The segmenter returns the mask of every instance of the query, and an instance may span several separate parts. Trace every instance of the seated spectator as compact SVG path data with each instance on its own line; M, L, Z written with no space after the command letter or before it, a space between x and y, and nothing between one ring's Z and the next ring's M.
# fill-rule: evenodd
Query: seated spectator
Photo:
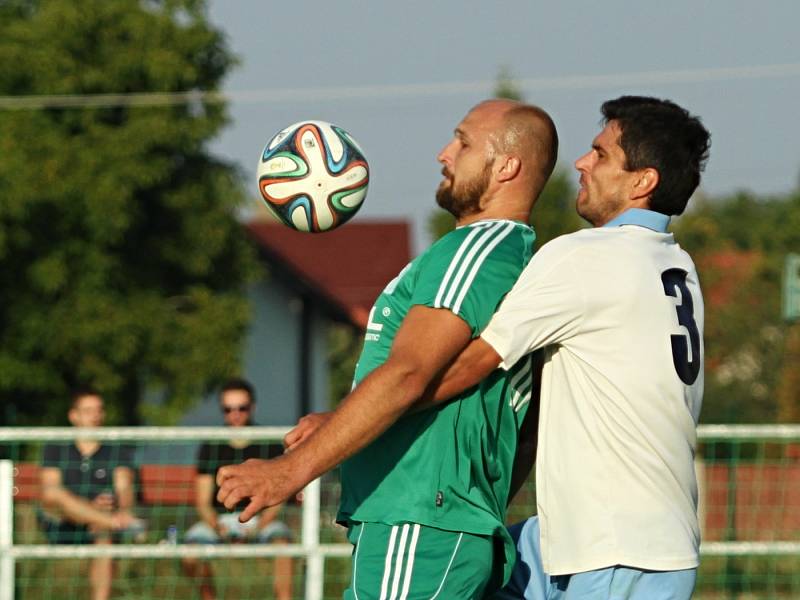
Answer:
M144 524L133 516L134 497L133 482L133 450L129 447L105 444L93 439L76 439L73 443L49 444L44 447L42 467L40 471L42 508L40 518L49 542L59 544L111 544L112 534L128 530L142 530ZM84 388L73 393L71 407L68 413L69 422L76 427L101 427L104 423L105 415L102 397L92 389ZM90 560L89 575L92 600L106 600L110 596L113 564L110 557L98 557Z
M195 484L196 509L201 520L186 531L185 542L190 543L251 542L268 543L290 543L292 535L286 524L277 519L283 505L274 506L263 511L245 524L239 523L238 517L246 502L236 508L238 512L229 513L222 504L217 501L216 472L222 466L239 463L250 458L271 458L283 453L280 444L254 444L247 440L233 438L227 442L203 443L199 449L197 461L198 472ZM251 383L240 379L232 379L223 386L219 399L225 426L236 428L253 425L252 417L256 398ZM212 569L209 562L187 557L183 562L184 571L188 576L198 580L202 600L211 600L215 598ZM273 587L277 600L288 600L292 598L292 557L276 557Z

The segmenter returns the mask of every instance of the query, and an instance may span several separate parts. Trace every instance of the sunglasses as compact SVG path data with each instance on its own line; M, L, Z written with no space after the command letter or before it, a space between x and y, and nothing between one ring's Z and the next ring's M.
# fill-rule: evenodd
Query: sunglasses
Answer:
M222 406L222 410L225 414L229 414L233 412L250 412L250 405L242 405L238 406Z

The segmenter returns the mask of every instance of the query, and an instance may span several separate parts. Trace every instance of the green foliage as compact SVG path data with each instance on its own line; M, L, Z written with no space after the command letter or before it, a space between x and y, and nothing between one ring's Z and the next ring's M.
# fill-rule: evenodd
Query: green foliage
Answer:
M455 218L448 212L440 209L436 209L431 214L427 224L427 228L432 240L436 241L447 233L455 228Z
M350 325L342 324L330 324L328 335L328 363L330 371L329 389L330 391L331 409L343 399L350 391L352 387L353 377L358 359L362 348L364 336L363 332Z
M504 98L519 101L524 101L524 94L516 83L510 70L507 66L501 67L496 80L494 95L498 98Z
M783 197L760 199L751 194L739 193L712 201L701 199L692 211L676 221L674 228L677 240L693 257L698 267L705 298L706 388L702 418L704 422L726 422L753 423L778 421L782 411L777 399L782 396L790 405L800 402L800 391L784 389L786 375L796 368L789 360L787 329L781 320L780 303L782 267L785 253L800 249L800 192L796 191Z
M139 402L148 391L158 390L165 396L163 410L149 413L160 421L171 420L211 384L236 370L249 311L242 289L256 265L233 213L243 197L235 169L209 155L206 146L227 122L225 105L201 103L163 107L0 111L0 331L0 396L15 404L20 422L63 423L69 386L88 382L103 391L118 422L135 424L140 419ZM0 4L0 95L19 95L214 90L235 62L220 33L207 22L204 3L196 0L136 1L83 0L79 3L44 0Z
M576 177L574 172L558 166L549 179L531 213L530 221L536 232L536 248L559 236L576 231L586 224L578 215L575 206L577 192L575 184Z

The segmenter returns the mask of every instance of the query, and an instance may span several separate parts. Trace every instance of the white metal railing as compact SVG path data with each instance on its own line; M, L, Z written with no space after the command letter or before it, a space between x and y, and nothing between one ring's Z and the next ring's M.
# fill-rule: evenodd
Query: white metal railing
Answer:
M702 441L715 440L746 440L755 441L778 440L789 440L794 439L800 442L800 424L749 425L736 425L704 424L697 427L698 440Z
M300 544L272 545L228 545L220 546L148 544L98 547L90 545L63 547L44 545L14 545L13 537L14 467L12 461L2 460L0 464L0 600L13 600L15 560L33 559L104 556L139 558L162 558L188 556L210 558L220 557L287 556L305 557L306 563L305 600L321 600L323 591L325 558L350 556L352 549L349 544L320 544L320 485L318 479L305 488L302 509L302 531ZM0 442L44 442L73 440L79 437L107 441L187 441L244 439L263 441L274 441L282 439L289 427L250 427L235 430L223 427L114 427L88 429L68 427L47 428L0 428ZM800 425L700 425L698 429L698 440L775 441L800 440ZM763 542L731 541L727 542L704 542L701 547L701 555L710 556L773 555L800 556L800 542L786 541Z
M134 558L166 558L177 557L230 558L289 556L303 557L306 563L305 582L305 600L321 600L323 594L324 562L327 557L345 557L351 555L352 547L348 544L320 544L320 480L313 481L303 491L301 539L299 544L217 545L219 546L147 544L98 546L92 545L55 546L36 544L14 544L13 526L15 466L11 460L0 460L0 600L14 600L15 561L23 559L84 558L99 556ZM185 441L193 442L236 439L269 442L281 441L289 427L252 427L232 429L228 427L124 427L78 428L72 427L8 428L0 428L0 439L3 443L68 441L78 438L102 441L162 441L166 442Z

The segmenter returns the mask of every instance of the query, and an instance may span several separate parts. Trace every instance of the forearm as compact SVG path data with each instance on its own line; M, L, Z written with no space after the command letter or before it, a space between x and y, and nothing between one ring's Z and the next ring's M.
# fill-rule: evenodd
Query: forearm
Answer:
M133 510L135 503L133 484L133 475L131 471L128 467L119 467L115 469L114 478L114 484L117 507L119 510L129 512Z
M425 392L422 402L414 407L418 409L442 403L446 401L479 383L500 364L501 358L491 346L480 338L475 338L470 343L436 378Z
M46 493L46 505L56 507L61 513L64 518L77 524L88 525L100 528L111 529L114 525L111 513L103 511L94 506L91 502L84 498L75 495L65 489L53 490Z
M315 432L311 443L301 445L293 452L283 456L280 460L291 461L306 483L333 468L368 445L405 413L421 395L426 382L413 370L387 363L373 371L339 406L325 423Z
M216 530L218 522L218 515L216 511L213 506L207 505L203 505L201 506L196 506L197 511L199 516L201 520L212 528Z

